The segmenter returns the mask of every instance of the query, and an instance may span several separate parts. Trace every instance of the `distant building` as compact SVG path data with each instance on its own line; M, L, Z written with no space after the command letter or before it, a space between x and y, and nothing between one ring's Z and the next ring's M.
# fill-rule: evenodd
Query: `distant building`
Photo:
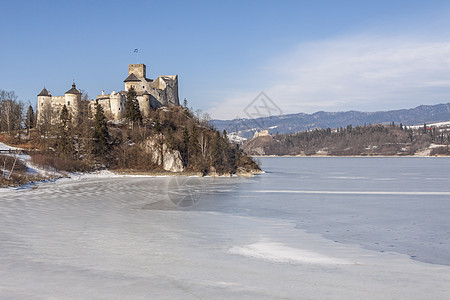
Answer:
M259 137L266 136L270 136L269 131L267 130L260 130L262 131L257 132L259 131L256 131L253 137L253 139Z
M126 98L127 92L132 86L135 89L141 112L144 117L148 117L151 110L163 106L179 106L178 87L178 75L172 75L160 76L153 80L146 77L146 64L129 64L128 77L124 80L125 86L124 91L117 92L113 91L109 94L105 94L102 90L102 94L97 96L95 100L90 100L88 104L81 100L81 91L77 90L74 82L72 88L66 92L64 96L52 96L48 90L44 87L42 91L38 94L37 121L40 125L47 117L46 112L51 112L52 118L52 124L56 123L57 118L63 106L66 105L74 121L77 119L82 109L83 105L88 105L91 111L94 111L95 103L98 102L104 109L107 118L119 120L125 117Z

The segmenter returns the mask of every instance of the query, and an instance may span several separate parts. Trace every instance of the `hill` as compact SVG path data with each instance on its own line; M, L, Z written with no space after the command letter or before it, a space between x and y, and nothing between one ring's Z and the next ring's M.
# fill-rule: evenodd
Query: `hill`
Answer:
M333 129L318 129L292 134L257 137L243 144L242 148L248 155L290 155L355 156L388 156L419 155L423 156L432 155L450 155L450 125L438 127L433 126L409 127L392 123L391 125L383 125L379 124L354 127L350 125L344 128Z
M371 112L350 111L342 112L327 112L321 111L311 114L307 114L301 113L252 119L216 120L212 120L211 124L221 131L225 130L229 133L234 133L238 136L248 138L253 137L254 133L261 130L268 129L270 134L286 134L315 129L320 129L346 127L347 125L358 126L366 124L389 124L392 122L405 125L413 125L446 121L450 120L450 103L445 104L431 105L422 105L411 109Z
M18 185L47 178L45 174L37 173L31 174L29 165L37 166L40 170L62 175L72 172L86 172L106 169L114 172L130 174L171 174L176 173L180 175L238 175L249 176L260 171L258 165L240 149L238 145L231 143L226 134L215 130L204 120L198 118L188 109L180 106L162 107L151 111L148 117L135 122L107 120L100 105L96 105L96 113L91 112L79 123L71 122L67 110L63 108L59 117L59 122L48 127L40 126L33 128L13 130L9 133L0 131L0 142L6 150L4 155L0 155L1 166L0 187ZM11 152L8 145L14 145L19 152Z

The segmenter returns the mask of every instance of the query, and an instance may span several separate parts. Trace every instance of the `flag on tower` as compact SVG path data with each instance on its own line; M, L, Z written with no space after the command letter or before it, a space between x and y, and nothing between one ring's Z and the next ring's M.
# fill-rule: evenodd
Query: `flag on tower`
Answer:
M135 50L134 48L134 52L137 53L138 51L137 47Z

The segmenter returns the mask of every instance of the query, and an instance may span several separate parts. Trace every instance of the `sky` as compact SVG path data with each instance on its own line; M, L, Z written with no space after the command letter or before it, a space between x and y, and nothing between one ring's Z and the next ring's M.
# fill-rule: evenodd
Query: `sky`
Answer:
M35 105L38 93L45 87L54 95L62 95L71 88L72 80L93 99L103 90L107 92L123 90L129 63L146 63L148 77L178 74L180 103L186 98L190 107L209 113L214 119L229 119L247 116L245 110L262 91L282 114L303 112L360 110L365 111L388 110L450 102L450 1L383 0L333 1L139 1L10 1L0 0L0 89L15 92L22 101Z

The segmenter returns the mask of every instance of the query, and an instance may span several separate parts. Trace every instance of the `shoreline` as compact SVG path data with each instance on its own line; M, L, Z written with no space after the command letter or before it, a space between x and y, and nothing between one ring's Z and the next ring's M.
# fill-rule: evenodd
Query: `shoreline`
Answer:
M393 155L389 156L379 155L338 155L340 156L332 155L249 155L253 158L280 158L284 157L289 158L348 158L352 157L357 158L450 158L450 155L432 155L434 156L426 155Z
M183 177L212 178L222 178L245 177L252 177L256 175L266 173L262 170L252 170L245 173L241 172L234 174L208 174L204 175L199 172L180 172L158 171L142 171L124 170L118 171L102 170L98 171L81 173L66 173L59 176L38 180L32 180L24 184L18 185L13 185L0 187L0 191L29 189L38 188L38 185L45 183L65 181L65 180L69 181L73 180L77 181L86 179L97 178L146 178Z

